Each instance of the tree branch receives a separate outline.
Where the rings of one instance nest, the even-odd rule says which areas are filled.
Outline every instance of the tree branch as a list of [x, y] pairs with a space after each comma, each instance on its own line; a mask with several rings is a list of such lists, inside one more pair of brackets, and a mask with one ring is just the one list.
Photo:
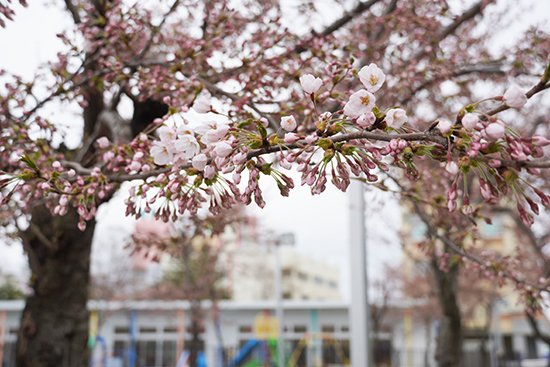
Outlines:
[[81, 19], [79, 14], [78, 11], [77, 7], [73, 4], [72, 0], [65, 0], [65, 2], [67, 9], [71, 14], [75, 24], [79, 24], [81, 23]]

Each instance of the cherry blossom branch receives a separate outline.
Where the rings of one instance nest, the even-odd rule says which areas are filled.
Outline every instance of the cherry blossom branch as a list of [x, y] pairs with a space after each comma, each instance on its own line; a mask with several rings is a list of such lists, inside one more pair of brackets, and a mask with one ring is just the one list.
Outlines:
[[[225, 91], [207, 79], [203, 76], [198, 76], [198, 80], [205, 86], [210, 93], [214, 95], [223, 96], [235, 101], [239, 100], [239, 96], [233, 93], [230, 93]], [[270, 127], [275, 130], [278, 128], [277, 123], [270, 114], [265, 113], [257, 108], [254, 102], [250, 102], [248, 106], [262, 117], [266, 118], [269, 122]]]
[[[547, 77], [546, 72], [545, 74], [538, 83], [534, 86], [526, 93], [525, 94], [527, 97], [529, 99], [536, 94], [540, 92], [549, 88], [550, 88], [550, 84]], [[491, 116], [506, 110], [512, 108], [504, 103], [503, 104], [494, 109], [487, 112], [486, 114]], [[548, 66], [550, 67], [550, 63]]]
[[150, 36], [147, 42], [137, 58], [139, 60], [143, 59], [151, 47], [153, 43], [154, 38], [161, 30], [170, 15], [175, 12], [178, 7], [180, 3], [180, 0], [175, 0], [172, 5], [169, 9], [163, 16], [161, 22], [156, 26], [152, 27]]
[[79, 14], [78, 11], [77, 7], [73, 4], [72, 0], [65, 0], [65, 3], [68, 11], [70, 12], [75, 24], [79, 24], [81, 23], [81, 19]]
[[436, 83], [440, 82], [443, 78], [447, 78], [446, 80], [471, 74], [486, 74], [490, 75], [495, 74], [505, 74], [501, 64], [496, 62], [494, 63], [486, 63], [467, 65], [459, 68], [455, 71], [449, 75], [443, 75], [440, 77], [436, 77], [429, 79], [424, 80], [422, 83], [415, 88], [405, 97], [399, 102], [403, 105], [406, 105], [421, 91], [426, 89]]
[[[386, 175], [402, 190], [401, 195], [403, 197], [408, 198], [408, 202], [412, 204], [415, 212], [426, 226], [429, 237], [440, 240], [442, 242], [452, 251], [456, 254], [473, 262], [486, 269], [486, 261], [470, 253], [457, 244], [448, 237], [441, 234], [438, 231], [434, 226], [426, 213], [420, 206], [415, 198], [407, 194], [405, 187], [396, 178], [388, 174]], [[537, 284], [532, 284], [505, 270], [501, 270], [503, 276], [511, 280], [515, 283], [520, 286], [522, 285], [529, 286], [541, 292], [548, 292], [548, 289]]]

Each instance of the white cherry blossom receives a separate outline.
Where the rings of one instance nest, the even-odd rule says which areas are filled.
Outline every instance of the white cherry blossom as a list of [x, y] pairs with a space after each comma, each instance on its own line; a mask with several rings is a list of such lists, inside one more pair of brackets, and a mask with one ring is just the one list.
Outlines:
[[358, 117], [356, 121], [357, 125], [358, 125], [363, 128], [367, 128], [373, 125], [376, 120], [376, 115], [372, 112], [370, 111]]
[[312, 94], [318, 91], [323, 84], [322, 79], [314, 76], [310, 74], [305, 74], [300, 77], [300, 83], [302, 87], [303, 90], [308, 94]]
[[186, 160], [191, 158], [195, 156], [199, 151], [200, 147], [196, 139], [193, 135], [187, 134], [182, 136], [175, 140], [173, 144], [174, 150], [174, 154], [176, 158], [182, 160]]
[[358, 75], [360, 80], [365, 87], [369, 92], [374, 93], [380, 89], [383, 84], [385, 80], [385, 75], [381, 69], [375, 64], [371, 63], [370, 65], [364, 67], [359, 71]]
[[497, 122], [493, 122], [495, 123], [491, 123], [485, 128], [485, 132], [487, 136], [491, 139], [496, 140], [504, 137], [505, 133], [505, 126]]
[[479, 118], [477, 114], [473, 113], [466, 113], [462, 119], [462, 124], [466, 129], [471, 130], [475, 129], [475, 128], [479, 122]]
[[170, 142], [176, 139], [177, 138], [177, 134], [175, 129], [169, 126], [163, 125], [156, 130], [159, 136], [159, 137], [162, 142]]
[[362, 89], [351, 95], [348, 101], [344, 107], [344, 113], [351, 118], [356, 118], [362, 115], [371, 111], [375, 105], [376, 99], [374, 95], [366, 90]]
[[192, 107], [198, 113], [205, 114], [203, 113], [208, 113], [211, 109], [211, 96], [210, 96], [206, 94], [200, 94], [195, 100]]
[[284, 116], [282, 117], [281, 118], [281, 127], [285, 130], [290, 132], [291, 131], [295, 130], [297, 126], [297, 123], [294, 117], [295, 116]]
[[213, 154], [218, 157], [224, 158], [226, 157], [232, 152], [233, 148], [230, 144], [224, 141], [223, 141], [216, 143], [214, 148], [213, 150]]
[[386, 119], [385, 117], [386, 124], [390, 127], [396, 128], [400, 128], [402, 125], [408, 121], [408, 117], [405, 110], [404, 110], [400, 108], [393, 108], [395, 109], [390, 109], [386, 114]]
[[440, 119], [439, 123], [437, 125], [438, 128], [442, 134], [446, 134], [450, 132], [451, 131], [452, 123], [450, 120], [446, 119]]
[[202, 171], [204, 170], [208, 161], [208, 160], [207, 156], [203, 153], [199, 153], [201, 154], [197, 154], [192, 160], [192, 167], [196, 169]]
[[171, 150], [165, 143], [158, 141], [154, 141], [151, 148], [150, 152], [155, 164], [160, 165], [165, 165], [171, 162], [173, 158], [173, 154]]
[[457, 164], [453, 161], [449, 161], [445, 166], [445, 170], [450, 174], [454, 176], [455, 175], [459, 172], [459, 168]]
[[504, 94], [504, 101], [508, 106], [513, 108], [520, 109], [527, 103], [527, 97], [522, 89], [516, 85], [511, 85]]

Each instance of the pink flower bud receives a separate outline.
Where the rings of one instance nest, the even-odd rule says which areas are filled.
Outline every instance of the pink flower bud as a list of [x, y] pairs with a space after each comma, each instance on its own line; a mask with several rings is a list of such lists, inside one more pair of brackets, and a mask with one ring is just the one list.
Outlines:
[[107, 149], [110, 143], [108, 138], [106, 137], [100, 137], [100, 138], [96, 140], [96, 142], [97, 146], [101, 149]]
[[445, 169], [449, 174], [453, 175], [453, 176], [458, 174], [459, 170], [459, 168], [457, 164], [453, 161], [451, 161], [446, 164]]
[[205, 167], [204, 172], [204, 177], [207, 179], [212, 179], [216, 174], [216, 169], [212, 166], [209, 165]]
[[192, 158], [192, 167], [200, 171], [204, 170], [204, 169], [206, 166], [208, 159], [206, 155], [202, 153], [199, 154]]
[[522, 108], [526, 104], [527, 98], [523, 90], [516, 85], [512, 85], [504, 94], [503, 98], [505, 103], [510, 107], [518, 109]]
[[466, 113], [462, 119], [462, 125], [468, 130], [474, 130], [479, 122], [479, 118], [477, 114], [473, 113]]
[[489, 124], [485, 129], [486, 136], [494, 140], [500, 139], [504, 137], [505, 133], [505, 127], [501, 124], [497, 122]]
[[532, 142], [534, 145], [542, 147], [550, 145], [550, 140], [545, 137], [537, 135], [532, 137]]
[[371, 111], [368, 112], [363, 114], [358, 117], [356, 121], [357, 125], [358, 125], [363, 128], [367, 128], [373, 125], [376, 120], [376, 118], [375, 114]]
[[449, 133], [451, 131], [452, 125], [451, 121], [450, 121], [446, 119], [441, 119], [437, 125], [437, 127], [440, 131], [441, 133], [445, 135]]
[[290, 132], [284, 135], [284, 142], [287, 144], [292, 144], [300, 140], [300, 136], [294, 133]]
[[233, 182], [238, 185], [240, 183], [241, 179], [241, 174], [237, 173], [232, 174]]
[[297, 123], [294, 117], [292, 116], [284, 116], [282, 117], [281, 118], [281, 127], [285, 130], [290, 132], [291, 131], [295, 130], [297, 126]]

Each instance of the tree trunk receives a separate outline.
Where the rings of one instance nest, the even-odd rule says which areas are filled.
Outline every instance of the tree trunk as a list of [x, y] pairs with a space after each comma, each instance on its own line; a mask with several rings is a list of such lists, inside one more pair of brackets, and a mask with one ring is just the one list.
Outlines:
[[463, 334], [460, 310], [458, 304], [458, 285], [459, 265], [455, 263], [451, 265], [448, 271], [442, 271], [439, 267], [435, 258], [432, 262], [432, 268], [436, 283], [439, 303], [442, 311], [442, 318], [440, 324], [436, 347], [435, 358], [440, 367], [458, 367], [462, 365], [462, 346]]
[[189, 352], [189, 358], [188, 363], [189, 367], [198, 367], [197, 358], [199, 353], [203, 348], [202, 342], [200, 338], [200, 334], [202, 330], [203, 312], [200, 300], [192, 300], [190, 309], [191, 317], [191, 323], [189, 331], [191, 335], [191, 339], [188, 344]]
[[53, 217], [45, 207], [41, 206], [33, 210], [31, 223], [28, 229], [22, 234], [23, 244], [29, 261], [31, 272], [31, 285], [33, 292], [26, 301], [26, 305], [21, 317], [21, 324], [18, 335], [16, 357], [18, 367], [84, 367], [88, 365], [88, 353], [86, 345], [88, 336], [88, 313], [86, 305], [88, 299], [90, 255], [95, 222], [90, 222], [83, 233], [77, 228], [78, 218], [76, 211], [71, 209], [65, 217]]

